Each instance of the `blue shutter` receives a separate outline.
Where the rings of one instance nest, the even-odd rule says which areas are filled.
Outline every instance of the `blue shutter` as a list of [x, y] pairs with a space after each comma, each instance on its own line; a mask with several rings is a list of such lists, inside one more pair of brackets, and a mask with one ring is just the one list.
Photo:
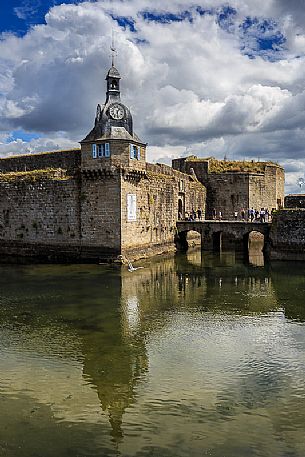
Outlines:
[[97, 158], [97, 146], [96, 144], [92, 144], [92, 156], [94, 159]]
[[130, 159], [133, 159], [134, 158], [133, 153], [133, 145], [131, 144], [129, 145], [130, 151]]
[[105, 157], [110, 157], [110, 145], [109, 143], [105, 143], [104, 147], [105, 149], [104, 148], [104, 153]]
[[140, 160], [141, 156], [140, 146], [137, 146], [137, 159]]

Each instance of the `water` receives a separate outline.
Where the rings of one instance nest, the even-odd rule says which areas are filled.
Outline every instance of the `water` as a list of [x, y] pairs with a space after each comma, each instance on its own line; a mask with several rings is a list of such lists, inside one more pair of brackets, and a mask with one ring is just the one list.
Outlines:
[[145, 268], [130, 273], [126, 267], [90, 266], [0, 266], [0, 456], [10, 457], [169, 456], [176, 457], [201, 456], [226, 457], [262, 456], [305, 457], [305, 387], [304, 383], [305, 361], [305, 263], [275, 263], [263, 266], [262, 257], [251, 253], [249, 265], [236, 258], [234, 253], [225, 253], [215, 256], [194, 252], [172, 258], [163, 258], [137, 263]]

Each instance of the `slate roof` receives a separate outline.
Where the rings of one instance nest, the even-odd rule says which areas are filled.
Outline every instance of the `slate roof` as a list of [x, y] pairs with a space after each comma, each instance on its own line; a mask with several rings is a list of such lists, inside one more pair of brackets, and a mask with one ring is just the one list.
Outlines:
[[116, 67], [112, 66], [109, 70], [107, 74], [106, 80], [108, 77], [112, 77], [121, 78], [119, 72]]

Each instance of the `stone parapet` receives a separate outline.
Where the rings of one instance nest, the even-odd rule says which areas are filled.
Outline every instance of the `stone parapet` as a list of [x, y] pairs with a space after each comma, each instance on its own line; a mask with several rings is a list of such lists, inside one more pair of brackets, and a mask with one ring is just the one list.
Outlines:
[[50, 168], [59, 168], [66, 169], [70, 173], [74, 172], [80, 168], [81, 158], [81, 153], [80, 149], [71, 149], [73, 150], [68, 150], [49, 152], [37, 153], [22, 155], [11, 156], [0, 159], [0, 172], [4, 173], [9, 172], [22, 171], [20, 172]]
[[305, 260], [305, 209], [283, 209], [274, 213], [270, 235], [270, 259], [291, 260]]

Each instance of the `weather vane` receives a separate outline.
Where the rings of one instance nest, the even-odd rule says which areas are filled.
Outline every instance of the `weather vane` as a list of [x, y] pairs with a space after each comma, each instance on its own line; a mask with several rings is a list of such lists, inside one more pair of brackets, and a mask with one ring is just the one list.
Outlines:
[[114, 37], [114, 32], [112, 29], [112, 42], [110, 47], [111, 51], [112, 65], [113, 67], [114, 65], [114, 59], [117, 54], [117, 51], [115, 46]]
[[298, 184], [301, 189], [303, 187], [305, 183], [305, 179], [302, 177], [301, 176], [298, 180]]

